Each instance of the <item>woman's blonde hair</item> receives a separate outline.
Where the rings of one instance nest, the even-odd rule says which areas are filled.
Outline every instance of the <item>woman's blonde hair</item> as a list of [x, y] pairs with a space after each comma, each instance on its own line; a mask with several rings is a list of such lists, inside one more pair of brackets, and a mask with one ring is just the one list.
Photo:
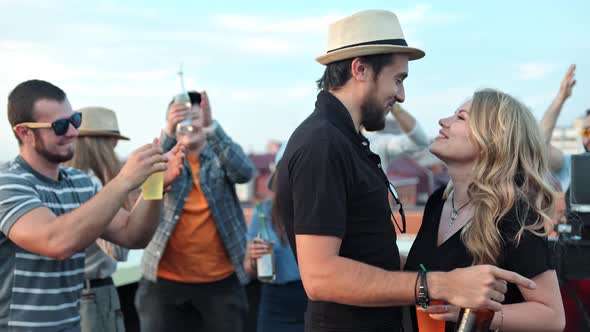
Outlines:
[[[119, 172], [122, 166], [121, 162], [118, 158], [114, 150], [116, 138], [99, 136], [78, 136], [74, 142], [74, 157], [64, 165], [76, 168], [87, 172], [90, 170], [98, 177], [103, 185], [111, 181]], [[129, 208], [129, 201], [124, 204], [124, 208]]]
[[[503, 241], [499, 229], [501, 219], [511, 208], [515, 207], [519, 230], [514, 240], [518, 243], [524, 232], [529, 231], [538, 236], [547, 236], [551, 231], [555, 204], [554, 192], [545, 177], [548, 173], [546, 151], [536, 119], [526, 106], [508, 94], [493, 89], [484, 89], [474, 93], [468, 122], [471, 139], [479, 149], [480, 153], [473, 171], [473, 179], [468, 188], [468, 194], [472, 201], [473, 220], [463, 228], [461, 235], [462, 240], [473, 258], [473, 264], [496, 264], [502, 249]], [[526, 215], [529, 208], [535, 213], [532, 217]], [[448, 184], [446, 194], [452, 190], [452, 183]], [[526, 222], [527, 218], [533, 218], [534, 222]]]

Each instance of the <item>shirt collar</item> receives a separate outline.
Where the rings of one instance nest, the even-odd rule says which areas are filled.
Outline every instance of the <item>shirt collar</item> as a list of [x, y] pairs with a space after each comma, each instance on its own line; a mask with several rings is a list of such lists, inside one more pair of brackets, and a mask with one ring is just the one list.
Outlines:
[[56, 185], [60, 183], [65, 177], [66, 175], [62, 167], [59, 168], [59, 172], [58, 179], [57, 181], [42, 174], [36, 170], [23, 158], [19, 155], [15, 158], [15, 162], [21, 166], [23, 168], [35, 176], [35, 177], [44, 182]]
[[323, 90], [318, 94], [315, 106], [316, 112], [322, 117], [326, 119], [342, 132], [346, 136], [355, 143], [359, 143], [368, 148], [369, 141], [355, 129], [352, 117], [342, 102], [332, 94], [329, 92]]

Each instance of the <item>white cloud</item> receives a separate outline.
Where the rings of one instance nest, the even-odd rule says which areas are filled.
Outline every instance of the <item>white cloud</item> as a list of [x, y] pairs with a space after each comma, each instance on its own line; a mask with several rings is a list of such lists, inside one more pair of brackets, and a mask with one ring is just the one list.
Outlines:
[[413, 25], [436, 24], [444, 24], [457, 22], [462, 19], [462, 16], [457, 13], [451, 13], [443, 11], [434, 11], [432, 5], [423, 3], [418, 3], [413, 8], [398, 10], [394, 10], [398, 16], [402, 25]]
[[272, 37], [255, 37], [251, 38], [241, 39], [236, 40], [238, 49], [245, 52], [257, 54], [264, 54], [283, 55], [293, 53], [298, 49], [297, 44], [290, 42], [286, 40]]
[[[226, 14], [214, 16], [212, 20], [216, 25], [224, 29], [243, 32], [254, 33], [307, 33], [326, 32], [327, 28], [330, 23], [350, 14], [351, 13], [336, 13], [329, 15], [294, 18], [292, 18], [246, 15]], [[461, 16], [455, 13], [451, 13], [433, 10], [433, 6], [429, 4], [419, 3], [413, 7], [405, 9], [395, 9], [393, 10], [398, 16], [403, 25], [437, 24], [454, 22], [460, 20]]]
[[159, 14], [158, 10], [154, 8], [148, 8], [144, 2], [141, 6], [134, 6], [126, 5], [125, 2], [112, 0], [106, 1], [105, 0], [97, 2], [95, 10], [105, 14], [113, 15], [114, 14], [130, 17], [151, 18], [156, 18]]
[[558, 67], [557, 65], [552, 63], [536, 62], [531, 62], [522, 64], [518, 67], [519, 77], [524, 80], [540, 80], [553, 73]]
[[[219, 39], [232, 44], [237, 44], [240, 50], [256, 54], [273, 54], [282, 55], [299, 53], [309, 50], [309, 45], [316, 42], [320, 45], [325, 42], [326, 34], [330, 23], [351, 13], [336, 13], [329, 15], [294, 18], [231, 14], [214, 15], [211, 19], [215, 27], [221, 29]], [[395, 10], [399, 18], [407, 38], [416, 48], [423, 44], [415, 37], [421, 26], [428, 24], [445, 24], [457, 21], [461, 18], [458, 14], [434, 11], [432, 5], [423, 3], [407, 9]], [[224, 38], [223, 33], [229, 34]]]
[[280, 103], [280, 101], [285, 99], [294, 100], [305, 100], [311, 97], [314, 97], [317, 89], [313, 83], [302, 83], [300, 84], [296, 84], [286, 87], [279, 87], [275, 88], [271, 87], [255, 88], [245, 88], [231, 91], [228, 96], [228, 100], [235, 103], [262, 103], [267, 104], [271, 101]]
[[341, 15], [331, 15], [315, 17], [306, 17], [291, 19], [261, 16], [243, 15], [234, 15], [229, 14], [214, 16], [213, 21], [216, 25], [224, 29], [249, 33], [301, 33], [325, 31], [329, 23], [342, 17]]
[[0, 69], [2, 73], [1, 80], [22, 80], [30, 78], [39, 78], [37, 77], [68, 79], [81, 77], [83, 73], [79, 73], [75, 70], [59, 61], [54, 60], [49, 47], [39, 43], [10, 41], [0, 41]]
[[535, 93], [525, 95], [520, 98], [539, 119], [540, 119], [547, 108], [550, 104], [555, 92], [548, 89], [544, 89], [544, 91], [538, 91]]
[[286, 97], [291, 98], [297, 99], [300, 98], [305, 98], [313, 96], [317, 93], [317, 89], [315, 85], [313, 83], [309, 83], [307, 84], [303, 84], [299, 86], [294, 86], [290, 88], [287, 89], [286, 93]]

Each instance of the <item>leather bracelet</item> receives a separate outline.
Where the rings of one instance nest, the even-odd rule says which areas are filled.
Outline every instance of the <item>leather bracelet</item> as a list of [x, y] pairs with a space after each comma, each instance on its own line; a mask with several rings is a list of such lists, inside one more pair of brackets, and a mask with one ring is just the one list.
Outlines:
[[424, 283], [423, 281], [424, 289], [424, 295], [426, 296], [428, 304], [429, 304], [430, 300], [428, 296], [429, 292], [428, 291], [428, 286], [427, 282], [426, 271], [424, 271], [423, 276]]
[[418, 272], [416, 276], [415, 285], [414, 283], [414, 288], [415, 304], [418, 305], [418, 283], [420, 276], [420, 272]]
[[419, 272], [420, 282], [420, 286], [418, 287], [419, 291], [417, 298], [417, 304], [421, 306], [425, 310], [429, 304], [430, 301], [428, 296], [427, 275], [427, 271], [423, 270]]

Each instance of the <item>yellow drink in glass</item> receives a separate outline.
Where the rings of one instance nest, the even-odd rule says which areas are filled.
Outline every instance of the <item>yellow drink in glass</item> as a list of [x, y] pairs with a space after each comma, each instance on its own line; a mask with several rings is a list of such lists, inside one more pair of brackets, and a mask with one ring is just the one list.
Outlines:
[[142, 185], [143, 200], [161, 200], [163, 197], [163, 188], [164, 172], [157, 172], [150, 175]]

